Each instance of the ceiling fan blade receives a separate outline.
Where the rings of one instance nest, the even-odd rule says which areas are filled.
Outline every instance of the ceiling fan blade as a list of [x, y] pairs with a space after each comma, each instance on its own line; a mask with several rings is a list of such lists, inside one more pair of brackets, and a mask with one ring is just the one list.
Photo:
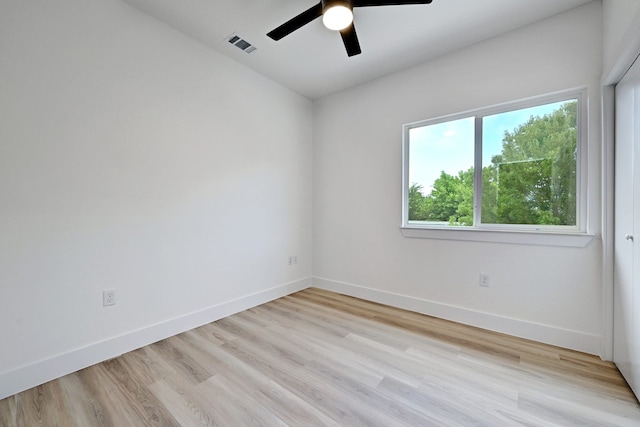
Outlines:
[[267, 36], [277, 41], [314, 20], [322, 15], [322, 1], [316, 5], [301, 13], [268, 33]]
[[341, 36], [346, 50], [349, 57], [357, 55], [361, 53], [361, 48], [357, 36], [354, 24], [352, 23], [351, 25], [344, 29], [340, 31]]
[[389, 0], [353, 0], [353, 7], [381, 6], [403, 5], [422, 4], [430, 4], [434, 0], [395, 0], [397, 1]]

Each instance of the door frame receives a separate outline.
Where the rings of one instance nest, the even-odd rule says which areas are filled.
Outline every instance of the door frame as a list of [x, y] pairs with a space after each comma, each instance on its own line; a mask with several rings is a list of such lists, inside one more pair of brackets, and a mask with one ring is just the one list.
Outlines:
[[[608, 361], [613, 361], [614, 335], [614, 236], [615, 152], [615, 87], [633, 64], [640, 54], [640, 25], [632, 25], [630, 32], [627, 36], [614, 64], [609, 70], [605, 70], [601, 79], [602, 111], [602, 134], [601, 197], [602, 207], [601, 213], [602, 223], [603, 256], [602, 299], [602, 331], [601, 358]], [[640, 16], [636, 16], [635, 22], [640, 21]]]

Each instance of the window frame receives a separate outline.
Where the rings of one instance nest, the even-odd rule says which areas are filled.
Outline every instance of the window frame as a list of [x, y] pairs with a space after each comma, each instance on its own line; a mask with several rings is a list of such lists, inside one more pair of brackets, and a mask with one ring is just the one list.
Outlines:
[[[587, 196], [588, 104], [587, 87], [580, 87], [462, 112], [404, 124], [402, 129], [402, 216], [401, 231], [405, 237], [514, 243], [551, 245], [556, 246], [586, 246], [593, 236], [588, 233]], [[577, 99], [576, 131], [577, 143], [576, 170], [576, 226], [511, 224], [485, 224], [481, 223], [482, 190], [482, 123], [484, 117], [557, 102], [569, 101]], [[470, 117], [475, 119], [474, 156], [474, 226], [456, 226], [409, 221], [409, 179], [410, 143], [409, 133], [411, 129], [438, 124]]]

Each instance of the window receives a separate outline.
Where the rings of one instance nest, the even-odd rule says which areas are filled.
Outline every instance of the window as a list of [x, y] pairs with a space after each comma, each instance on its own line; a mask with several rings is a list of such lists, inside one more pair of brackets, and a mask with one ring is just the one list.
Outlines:
[[572, 91], [404, 125], [403, 130], [403, 227], [407, 228], [548, 233], [584, 233], [584, 208], [581, 204], [585, 199], [580, 192], [583, 168], [582, 152], [586, 111], [583, 91]]

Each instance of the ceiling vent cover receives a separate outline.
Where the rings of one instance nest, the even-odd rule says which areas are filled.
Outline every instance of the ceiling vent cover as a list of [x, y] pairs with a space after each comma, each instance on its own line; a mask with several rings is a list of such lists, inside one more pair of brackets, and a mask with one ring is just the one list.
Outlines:
[[230, 43], [237, 47], [246, 53], [249, 54], [257, 50], [257, 48], [249, 42], [241, 37], [234, 33], [226, 39]]

